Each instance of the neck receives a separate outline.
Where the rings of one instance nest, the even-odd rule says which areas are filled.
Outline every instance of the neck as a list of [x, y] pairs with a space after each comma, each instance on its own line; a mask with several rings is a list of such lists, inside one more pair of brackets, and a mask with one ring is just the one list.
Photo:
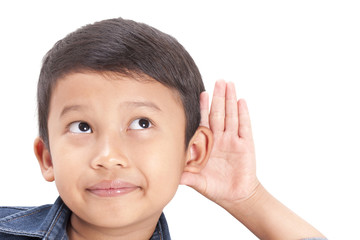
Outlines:
[[160, 216], [157, 217], [157, 218], [145, 220], [144, 222], [123, 227], [116, 228], [112, 228], [102, 227], [96, 226], [84, 221], [77, 216], [73, 212], [68, 223], [67, 232], [69, 240], [83, 240], [87, 239], [110, 240], [126, 240], [130, 239], [149, 240], [153, 234]]

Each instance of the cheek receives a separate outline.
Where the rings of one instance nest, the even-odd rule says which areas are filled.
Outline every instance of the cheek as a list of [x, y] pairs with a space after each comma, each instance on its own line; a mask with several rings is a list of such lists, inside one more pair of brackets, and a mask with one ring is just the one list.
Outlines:
[[160, 157], [151, 162], [154, 164], [146, 164], [142, 170], [147, 182], [147, 188], [146, 195], [153, 203], [155, 205], [161, 206], [161, 209], [165, 207], [175, 195], [179, 185], [182, 171], [180, 164], [175, 164], [176, 161], [180, 162], [174, 157], [169, 156], [168, 158], [164, 159], [166, 161], [159, 161]]
[[166, 137], [166, 141], [157, 140], [142, 146], [139, 150], [131, 154], [134, 158], [134, 162], [136, 166], [142, 173], [145, 177], [150, 190], [160, 193], [173, 195], [175, 192], [179, 184], [181, 175], [183, 171], [185, 160], [185, 152], [179, 140], [175, 142]]
[[51, 152], [53, 164], [55, 179], [56, 186], [58, 187], [59, 191], [71, 191], [70, 186], [74, 187], [78, 183], [77, 179], [81, 176], [82, 172], [86, 170], [85, 168], [87, 165], [83, 163], [86, 158], [85, 154], [76, 149], [68, 147], [66, 144], [58, 144], [60, 145], [51, 146]]
[[61, 197], [66, 204], [72, 209], [76, 209], [77, 207], [76, 203], [81, 202], [84, 183], [84, 176], [86, 176], [86, 168], [87, 164], [84, 163], [85, 156], [74, 149], [70, 149], [64, 146], [60, 148], [54, 148], [53, 155], [53, 160], [55, 180], [56, 187]]

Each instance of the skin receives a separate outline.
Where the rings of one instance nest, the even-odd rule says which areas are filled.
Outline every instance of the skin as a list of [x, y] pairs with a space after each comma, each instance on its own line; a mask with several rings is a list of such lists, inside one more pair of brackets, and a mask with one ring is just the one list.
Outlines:
[[[207, 93], [202, 93], [200, 97], [201, 113], [201, 125], [190, 142], [186, 152], [178, 146], [183, 146], [185, 127], [184, 114], [178, 98], [174, 92], [155, 82], [142, 82], [124, 77], [106, 77], [96, 74], [76, 74], [67, 76], [59, 82], [54, 91], [50, 105], [49, 130], [51, 154], [39, 137], [35, 142], [35, 149], [45, 180], [56, 182], [60, 195], [73, 212], [68, 231], [70, 239], [149, 239], [163, 208], [173, 196], [179, 183], [190, 186], [225, 209], [261, 239], [302, 239], [310, 237], [324, 237], [321, 233], [282, 204], [266, 191], [256, 176], [255, 150], [249, 114], [246, 103], [243, 99], [237, 100], [234, 84], [218, 81], [215, 86], [213, 98], [209, 114], [209, 101]], [[95, 198], [86, 191], [88, 186], [100, 179], [120, 178], [140, 186], [137, 190], [120, 197], [107, 199]], [[89, 135], [69, 133], [69, 123], [87, 119], [95, 132]], [[160, 114], [143, 107], [136, 109], [124, 107], [123, 102], [153, 100], [164, 115]], [[154, 116], [154, 128], [143, 130], [128, 130], [135, 118]], [[91, 111], [71, 111], [64, 121], [58, 118], [66, 105], [77, 103], [91, 106]]]
[[[174, 197], [183, 172], [198, 173], [206, 164], [212, 144], [212, 133], [208, 128], [202, 127], [198, 129], [187, 148], [184, 146], [185, 132], [185, 115], [179, 98], [174, 91], [147, 77], [137, 79], [111, 74], [83, 73], [74, 73], [59, 79], [52, 93], [48, 123], [50, 152], [40, 138], [35, 139], [35, 150], [44, 178], [48, 181], [55, 181], [60, 196], [73, 213], [67, 230], [70, 239], [150, 239], [164, 206]], [[131, 185], [130, 192], [113, 196], [98, 196], [91, 187], [104, 181], [124, 182]], [[143, 129], [139, 124], [139, 119], [149, 120], [150, 125]], [[79, 127], [79, 122], [86, 125], [86, 129]]]
[[244, 99], [237, 100], [234, 83], [222, 81], [218, 81], [215, 85], [211, 108], [209, 114], [209, 102], [207, 93], [202, 93], [200, 97], [201, 111], [202, 120], [201, 125], [210, 128], [214, 135], [214, 145], [207, 165], [200, 172], [195, 174], [188, 172], [183, 173], [181, 183], [190, 186], [225, 209], [242, 223], [260, 239], [275, 239], [273, 240], [301, 239], [313, 237], [325, 238], [321, 233], [286, 207], [271, 195], [261, 184], [256, 175], [256, 165], [255, 150], [248, 109]]

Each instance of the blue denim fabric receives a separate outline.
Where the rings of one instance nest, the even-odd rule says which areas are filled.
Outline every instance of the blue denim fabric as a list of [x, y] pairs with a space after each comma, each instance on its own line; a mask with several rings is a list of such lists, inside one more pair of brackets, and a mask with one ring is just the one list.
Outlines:
[[[66, 229], [69, 218], [71, 214], [71, 210], [64, 204], [60, 197], [59, 197], [53, 205], [45, 205], [38, 207], [0, 207], [0, 240], [33, 240], [37, 239], [56, 240], [68, 240]], [[164, 214], [162, 214], [159, 220], [153, 235], [149, 240], [171, 240], [166, 220]]]

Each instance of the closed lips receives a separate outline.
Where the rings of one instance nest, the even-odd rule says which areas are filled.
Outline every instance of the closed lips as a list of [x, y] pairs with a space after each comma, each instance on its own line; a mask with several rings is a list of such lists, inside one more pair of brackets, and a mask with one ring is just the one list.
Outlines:
[[105, 197], [111, 197], [126, 194], [135, 190], [140, 189], [140, 187], [131, 183], [120, 180], [116, 179], [118, 180], [105, 180], [98, 183], [88, 188], [87, 190], [94, 194], [98, 196]]

